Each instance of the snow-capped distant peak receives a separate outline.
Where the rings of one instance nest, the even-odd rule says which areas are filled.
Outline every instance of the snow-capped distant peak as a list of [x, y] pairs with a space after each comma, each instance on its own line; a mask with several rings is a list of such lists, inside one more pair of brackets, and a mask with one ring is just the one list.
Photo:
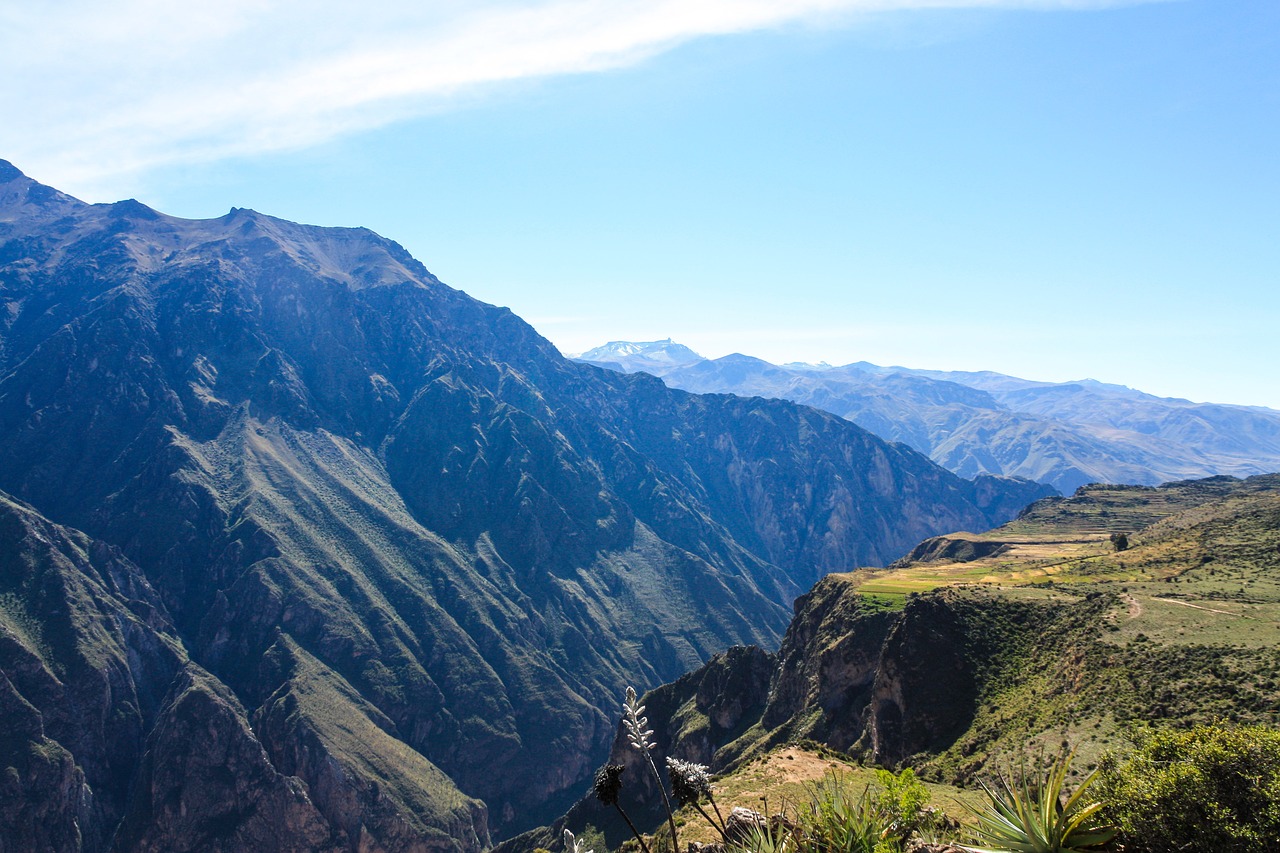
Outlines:
[[584, 360], [603, 360], [639, 356], [652, 360], [670, 363], [687, 363], [703, 360], [702, 356], [685, 346], [668, 339], [648, 342], [614, 341], [588, 351], [578, 357]]
[[668, 338], [664, 340], [645, 342], [613, 341], [578, 355], [575, 359], [608, 366], [615, 365], [628, 372], [642, 371], [649, 372], [664, 369], [672, 369], [706, 360], [702, 356], [685, 346]]

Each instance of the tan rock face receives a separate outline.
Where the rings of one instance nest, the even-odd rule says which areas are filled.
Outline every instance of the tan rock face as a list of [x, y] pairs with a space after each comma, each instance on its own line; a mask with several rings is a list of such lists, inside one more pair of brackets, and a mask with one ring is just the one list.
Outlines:
[[777, 727], [817, 709], [822, 713], [816, 724], [833, 745], [846, 749], [861, 736], [872, 686], [880, 667], [882, 645], [894, 620], [892, 614], [864, 612], [848, 591], [847, 583], [837, 577], [821, 581], [796, 603], [796, 615], [779, 651], [780, 663], [771, 688], [769, 703], [764, 716], [766, 726]]

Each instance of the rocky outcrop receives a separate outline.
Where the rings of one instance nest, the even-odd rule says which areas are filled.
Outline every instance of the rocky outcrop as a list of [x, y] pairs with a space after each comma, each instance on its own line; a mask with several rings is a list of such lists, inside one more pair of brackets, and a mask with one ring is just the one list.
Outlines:
[[[851, 576], [832, 574], [796, 601], [795, 615], [776, 659], [761, 655], [751, 677], [737, 682], [734, 701], [751, 710], [748, 736], [707, 738], [715, 703], [696, 703], [697, 687], [721, 681], [725, 663], [722, 659], [643, 696], [657, 741], [677, 755], [720, 770], [733, 769], [743, 759], [780, 743], [808, 738], [843, 752], [861, 754], [881, 765], [890, 766], [948, 749], [973, 721], [981, 695], [990, 684], [1014, 678], [1023, 658], [1034, 654], [1038, 637], [1052, 637], [1046, 648], [1063, 644], [1066, 625], [1087, 626], [1100, 615], [1106, 602], [1090, 600], [1074, 607], [1047, 601], [1014, 601], [973, 589], [946, 589], [909, 597], [904, 609], [887, 611], [859, 596]], [[628, 749], [620, 731], [611, 760], [626, 764], [636, 783], [634, 809], [657, 820], [657, 794], [634, 750]], [[574, 811], [568, 817], [572, 829], [575, 820], [594, 811]], [[766, 679], [765, 663], [773, 663]]]
[[916, 753], [940, 750], [961, 733], [973, 716], [980, 685], [978, 675], [984, 663], [974, 654], [977, 638], [970, 636], [978, 625], [966, 619], [968, 608], [958, 608], [955, 597], [944, 594], [915, 597], [903, 610], [884, 639], [867, 707], [862, 743], [877, 762], [891, 766]]
[[0, 836], [14, 849], [103, 850], [127, 807], [126, 798], [149, 731], [173, 679], [183, 664], [183, 652], [161, 605], [142, 573], [116, 550], [78, 532], [51, 523], [29, 507], [0, 492], [0, 656], [0, 702], [4, 707], [5, 732], [0, 737], [6, 792]]
[[[735, 769], [743, 760], [784, 742], [808, 739], [847, 753], [859, 753], [881, 765], [892, 766], [919, 754], [941, 751], [951, 744], [972, 720], [984, 682], [1008, 673], [1019, 650], [1013, 635], [1034, 636], [1058, 613], [1058, 607], [1005, 602], [968, 591], [943, 591], [912, 597], [901, 611], [884, 611], [859, 596], [850, 575], [831, 575], [796, 601], [794, 617], [776, 657], [751, 648], [734, 649], [674, 682], [646, 693], [642, 699], [655, 740], [654, 761], [660, 768], [667, 755], [708, 765], [715, 772]], [[650, 768], [620, 726], [609, 761], [625, 766], [620, 803], [643, 828], [657, 828], [665, 815]], [[612, 846], [629, 837], [624, 823], [589, 797], [579, 802], [549, 830], [522, 837], [498, 850], [505, 853], [553, 844], [564, 826], [577, 831], [590, 824], [603, 830]], [[732, 697], [730, 722], [728, 730], [715, 721], [726, 694]]]
[[863, 754], [881, 765], [894, 766], [916, 755], [937, 753], [950, 746], [972, 721], [982, 692], [991, 680], [1008, 677], [1041, 633], [1053, 634], [1051, 626], [1068, 608], [1048, 601], [1026, 602], [1002, 598], [977, 589], [944, 589], [909, 597], [902, 610], [884, 611], [866, 603], [848, 577], [831, 576], [797, 601], [796, 614], [782, 647], [763, 721], [771, 732], [810, 738], [842, 751]]
[[[248, 850], [271, 850], [285, 853], [335, 853], [356, 847], [334, 832], [309, 799], [306, 788], [299, 780], [278, 774], [249, 727], [244, 710], [226, 688], [192, 665], [178, 677], [166, 706], [148, 738], [147, 750], [134, 785], [133, 801], [116, 838], [114, 849], [139, 853], [182, 853], [200, 851], [231, 853]], [[366, 845], [360, 849], [378, 850], [378, 845]]]
[[890, 564], [890, 568], [903, 567], [914, 563], [931, 562], [969, 562], [987, 557], [999, 555], [1009, 549], [1009, 544], [988, 539], [980, 539], [954, 535], [928, 538], [905, 556]]
[[[764, 709], [770, 679], [777, 666], [777, 657], [756, 647], [739, 645], [715, 656], [705, 665], [670, 684], [647, 693], [644, 699], [654, 721], [662, 720], [662, 729], [654, 735], [660, 747], [659, 758], [671, 757], [702, 764], [712, 765], [719, 750], [760, 719]], [[634, 752], [628, 745], [623, 730], [619, 727], [609, 759], [613, 763], [625, 763], [631, 760]]]
[[779, 653], [779, 665], [773, 677], [763, 721], [769, 729], [786, 728], [791, 735], [816, 736], [845, 750], [860, 737], [864, 729], [871, 692], [880, 667], [883, 645], [896, 619], [894, 614], [868, 610], [857, 597], [848, 594], [848, 581], [837, 575], [821, 581], [795, 604], [795, 615]]

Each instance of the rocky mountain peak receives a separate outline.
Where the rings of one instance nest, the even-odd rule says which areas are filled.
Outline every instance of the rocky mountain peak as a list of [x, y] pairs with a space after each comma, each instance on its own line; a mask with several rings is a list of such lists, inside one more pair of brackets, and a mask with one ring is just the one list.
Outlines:
[[68, 210], [85, 207], [84, 203], [66, 194], [33, 180], [8, 161], [0, 159], [0, 224], [35, 217], [46, 219], [54, 215], [60, 215]]
[[578, 360], [609, 366], [628, 372], [642, 371], [659, 375], [666, 370], [703, 361], [703, 357], [688, 347], [668, 339], [645, 342], [613, 341], [577, 356]]

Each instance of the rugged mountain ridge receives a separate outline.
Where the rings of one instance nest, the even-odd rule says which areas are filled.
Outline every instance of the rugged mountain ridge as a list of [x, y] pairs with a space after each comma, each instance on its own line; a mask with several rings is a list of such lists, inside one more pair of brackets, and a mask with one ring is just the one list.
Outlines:
[[[277, 803], [299, 835], [350, 849], [479, 849], [489, 837], [527, 824], [573, 796], [613, 736], [612, 705], [622, 684], [667, 681], [734, 643], [774, 644], [786, 623], [786, 602], [824, 571], [889, 561], [926, 534], [994, 524], [1045, 490], [1027, 482], [959, 479], [902, 445], [888, 444], [833, 416], [782, 402], [672, 391], [652, 377], [605, 371], [569, 362], [510, 311], [485, 305], [441, 283], [396, 244], [365, 230], [306, 227], [241, 209], [202, 222], [167, 217], [135, 201], [90, 206], [35, 182], [0, 160], [0, 487], [52, 523], [117, 552], [141, 585], [173, 660], [147, 691], [147, 704], [117, 776], [84, 775], [96, 801], [116, 801], [79, 840], [85, 850], [176, 848], [205, 806], [183, 779], [202, 779], [212, 767], [185, 735], [194, 718], [221, 733], [218, 748], [245, 771], [226, 782], [234, 802]], [[208, 817], [224, 839], [260, 837], [251, 807]], [[14, 590], [26, 618], [40, 625], [48, 616], [28, 589]], [[59, 778], [74, 779], [80, 753], [48, 730], [65, 754]], [[125, 804], [122, 791], [145, 782], [153, 799]], [[44, 708], [21, 688], [12, 701]]]
[[1215, 475], [1249, 476], [1280, 469], [1280, 412], [1258, 407], [1190, 403], [1091, 380], [1063, 383], [1037, 382], [990, 372], [934, 371], [882, 366], [861, 362], [837, 367], [800, 364], [776, 365], [740, 353], [709, 360], [670, 340], [646, 343], [612, 342], [582, 354], [580, 360], [625, 372], [643, 371], [662, 377], [670, 386], [700, 393], [728, 393], [779, 397], [830, 411], [890, 440], [901, 441], [965, 478], [986, 473], [1025, 477], [1050, 484], [1066, 494], [1090, 482], [1148, 484]]

